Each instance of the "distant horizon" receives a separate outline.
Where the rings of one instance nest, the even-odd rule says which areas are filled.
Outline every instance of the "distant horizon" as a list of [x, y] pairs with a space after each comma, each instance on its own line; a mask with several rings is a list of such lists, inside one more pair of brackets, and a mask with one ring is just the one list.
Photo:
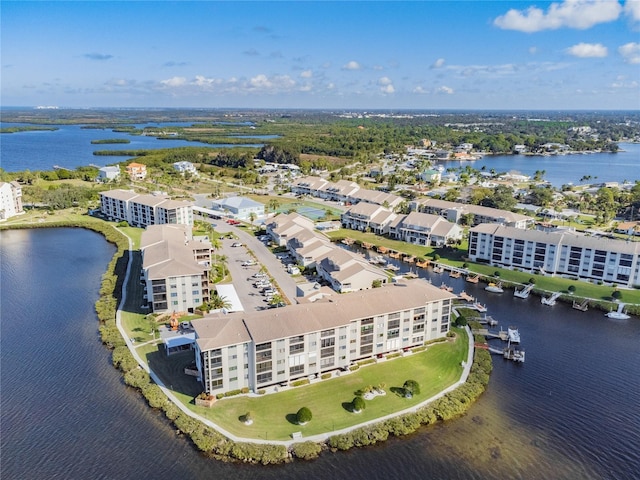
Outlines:
[[2, 1], [2, 81], [0, 91], [2, 103], [12, 105], [64, 105], [69, 108], [108, 105], [94, 108], [167, 108], [383, 110], [626, 110], [631, 106], [640, 110], [640, 0], [544, 0], [316, 1], [131, 1], [8, 1]]
[[495, 109], [485, 108], [396, 108], [392, 107], [374, 108], [320, 107], [204, 107], [178, 106], [57, 106], [51, 105], [47, 106], [41, 105], [0, 105], [0, 111], [7, 109], [17, 110], [24, 109], [43, 111], [69, 110], [181, 110], [206, 111], [210, 110], [233, 111], [288, 111], [363, 112], [488, 112], [502, 113], [519, 112], [544, 112], [548, 113], [569, 112], [609, 112], [614, 113], [623, 112], [636, 113], [640, 114], [640, 109], [603, 109], [581, 108], [570, 109], [528, 108]]

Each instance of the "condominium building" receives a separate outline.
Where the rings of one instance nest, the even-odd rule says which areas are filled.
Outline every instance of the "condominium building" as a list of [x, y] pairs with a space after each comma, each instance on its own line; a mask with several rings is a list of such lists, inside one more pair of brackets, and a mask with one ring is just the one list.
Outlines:
[[445, 336], [449, 330], [452, 300], [455, 296], [422, 280], [417, 279], [368, 291], [333, 296], [312, 303], [294, 305], [279, 309], [211, 315], [191, 322], [196, 334], [195, 358], [204, 391], [214, 394], [247, 387], [253, 392], [283, 385], [300, 378], [317, 377], [323, 373], [345, 368], [357, 361], [421, 345], [426, 341]]
[[560, 233], [535, 230], [525, 230], [492, 224], [482, 224], [470, 229], [469, 246], [469, 259], [474, 262], [483, 262], [498, 266], [520, 269], [526, 271], [566, 277], [582, 280], [615, 284], [628, 287], [640, 285], [640, 243], [582, 235], [565, 231]]
[[367, 262], [360, 256], [350, 251], [335, 246], [332, 250], [317, 258], [315, 262], [316, 270], [319, 276], [325, 280], [331, 287], [335, 291], [342, 293], [350, 292], [360, 290], [371, 289], [375, 283], [383, 284], [387, 282], [388, 276], [385, 272]]
[[133, 191], [120, 189], [100, 192], [101, 208], [101, 213], [111, 220], [118, 221], [127, 221], [131, 226], [144, 227], [148, 225], [171, 224], [178, 224], [193, 225], [193, 202], [173, 200], [164, 195], [157, 195], [139, 194]]
[[417, 212], [412, 212], [406, 215], [401, 215], [388, 225], [388, 232], [390, 237], [413, 244], [428, 246], [443, 246], [449, 243], [461, 240], [463, 235], [463, 229], [455, 223], [450, 222], [438, 215], [429, 214]]
[[363, 189], [357, 183], [346, 180], [341, 180], [337, 182], [333, 182], [317, 177], [308, 176], [297, 180], [291, 185], [291, 191], [300, 195], [308, 195], [328, 200], [347, 203], [356, 204], [363, 202], [387, 206], [385, 207], [394, 208], [401, 204], [404, 200], [402, 197], [389, 193], [373, 190]]
[[209, 272], [211, 267], [212, 245], [206, 238], [192, 238], [191, 227], [184, 225], [150, 225], [142, 232], [140, 248], [143, 260], [142, 277], [145, 284], [147, 298], [153, 312], [185, 312], [192, 313], [210, 300]]
[[469, 214], [473, 215], [473, 224], [476, 225], [483, 223], [495, 223], [518, 228], [525, 229], [532, 225], [534, 221], [532, 217], [504, 210], [476, 205], [465, 204], [437, 199], [431, 198], [425, 198], [410, 202], [410, 208], [415, 211], [443, 216], [449, 221], [455, 223], [459, 223], [463, 216]]
[[23, 214], [22, 195], [21, 185], [17, 182], [13, 181], [11, 182], [0, 182], [0, 221], [2, 221], [17, 215]]

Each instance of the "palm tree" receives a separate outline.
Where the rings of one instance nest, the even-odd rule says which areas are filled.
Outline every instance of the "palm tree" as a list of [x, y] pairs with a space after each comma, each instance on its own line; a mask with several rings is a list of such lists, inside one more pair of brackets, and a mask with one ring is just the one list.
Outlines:
[[257, 217], [257, 214], [253, 211], [249, 213], [249, 218], [252, 226]]
[[226, 297], [222, 296], [221, 297], [216, 291], [212, 296], [209, 303], [210, 308], [214, 310], [224, 309], [228, 309], [232, 306], [230, 301]]

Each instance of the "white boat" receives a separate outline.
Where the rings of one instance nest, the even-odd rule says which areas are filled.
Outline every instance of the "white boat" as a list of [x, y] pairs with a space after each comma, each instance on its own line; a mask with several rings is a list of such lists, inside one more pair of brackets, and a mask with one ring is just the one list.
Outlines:
[[485, 287], [485, 290], [492, 293], [503, 293], [504, 291], [501, 286], [501, 285], [500, 281], [499, 283], [489, 283], [487, 287]]
[[520, 342], [520, 335], [518, 329], [514, 327], [508, 327], [507, 333], [508, 333], [509, 342], [513, 344], [519, 344]]
[[620, 304], [617, 310], [608, 312], [606, 315], [609, 318], [619, 320], [625, 320], [630, 318], [630, 315], [624, 313], [624, 304]]
[[388, 264], [385, 268], [392, 271], [396, 271], [400, 270], [400, 267], [397, 266], [392, 264]]

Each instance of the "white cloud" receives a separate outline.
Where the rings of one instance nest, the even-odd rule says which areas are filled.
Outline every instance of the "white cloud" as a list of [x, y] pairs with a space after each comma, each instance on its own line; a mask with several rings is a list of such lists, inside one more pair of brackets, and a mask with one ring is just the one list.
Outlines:
[[432, 64], [431, 68], [433, 68], [435, 69], [443, 67], [445, 63], [445, 59], [441, 58], [439, 58]]
[[453, 94], [454, 92], [455, 91], [451, 88], [447, 86], [441, 86], [437, 90], [436, 89], [437, 93], [449, 94]]
[[395, 93], [395, 88], [394, 88], [392, 80], [387, 77], [380, 77], [377, 83], [380, 87], [381, 92], [385, 94], [391, 94]]
[[619, 47], [618, 51], [627, 63], [632, 64], [640, 64], [640, 43], [631, 42], [626, 44]]
[[611, 85], [611, 87], [617, 89], [638, 89], [639, 85], [638, 81], [635, 80], [627, 81], [627, 78], [624, 76], [618, 76], [615, 81]]
[[185, 77], [173, 77], [171, 78], [166, 80], [162, 80], [160, 83], [165, 86], [170, 87], [179, 87], [185, 85], [187, 81]]
[[300, 77], [305, 78], [310, 78], [314, 75], [313, 74], [311, 70], [306, 70], [300, 73]]
[[413, 93], [418, 94], [428, 94], [429, 92], [421, 86], [416, 86], [412, 91]]
[[608, 56], [608, 48], [600, 44], [596, 44], [580, 43], [564, 50], [569, 54], [581, 58], [594, 58], [592, 57], [600, 58]]
[[350, 61], [341, 68], [344, 70], [359, 70], [362, 68], [360, 64], [358, 62], [351, 60], [353, 61]]
[[640, 21], [640, 0], [627, 0], [624, 7], [624, 12], [629, 16], [635, 21]]
[[508, 30], [515, 30], [530, 33], [545, 30], [553, 30], [565, 27], [579, 29], [588, 29], [600, 23], [604, 23], [617, 20], [622, 11], [622, 7], [618, 0], [566, 0], [561, 3], [552, 3], [546, 12], [539, 8], [532, 6], [525, 10], [510, 9], [505, 15], [497, 17], [493, 22], [497, 27]]
[[538, 53], [538, 48], [534, 46], [533, 46], [528, 49], [529, 54], [534, 55]]

